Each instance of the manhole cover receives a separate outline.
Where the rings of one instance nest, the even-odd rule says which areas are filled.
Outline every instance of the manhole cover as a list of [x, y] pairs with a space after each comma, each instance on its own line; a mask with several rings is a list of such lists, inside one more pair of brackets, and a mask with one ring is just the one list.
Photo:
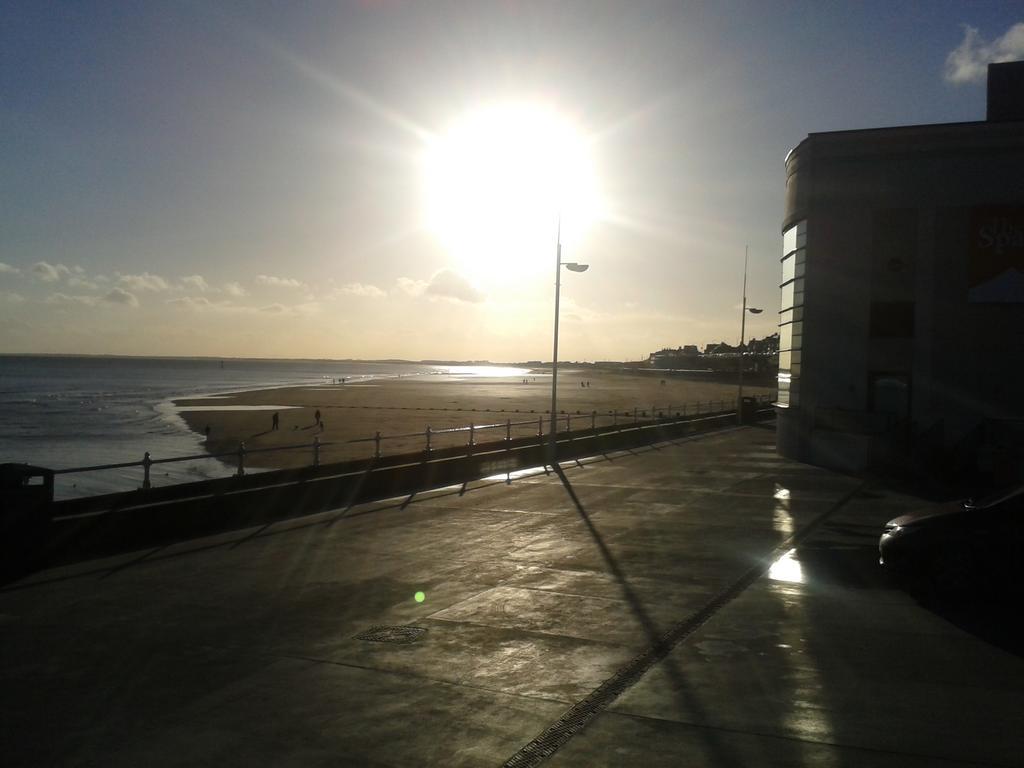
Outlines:
[[374, 642], [380, 642], [400, 644], [408, 644], [418, 640], [427, 632], [426, 628], [411, 626], [381, 626], [372, 628], [354, 637], [357, 639]]

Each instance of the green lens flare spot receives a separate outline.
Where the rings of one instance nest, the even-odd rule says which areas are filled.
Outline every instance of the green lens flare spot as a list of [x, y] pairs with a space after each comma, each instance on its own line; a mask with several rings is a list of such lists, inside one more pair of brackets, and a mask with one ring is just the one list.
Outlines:
[[424, 591], [417, 591], [414, 596], [416, 602], [420, 603], [424, 602], [426, 597]]

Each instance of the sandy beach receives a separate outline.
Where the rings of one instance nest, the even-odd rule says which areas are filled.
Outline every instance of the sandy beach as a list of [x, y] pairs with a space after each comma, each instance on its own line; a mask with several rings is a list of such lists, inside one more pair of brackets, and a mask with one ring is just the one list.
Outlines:
[[[501, 424], [500, 428], [476, 431], [476, 443], [504, 439], [507, 421], [527, 423], [512, 426], [513, 438], [537, 434], [540, 419], [550, 407], [550, 371], [539, 370], [523, 376], [494, 378], [482, 377], [417, 376], [302, 387], [266, 389], [210, 398], [174, 400], [181, 417], [198, 435], [210, 434], [204, 445], [210, 453], [234, 451], [242, 441], [248, 449], [308, 445], [317, 437], [326, 445], [321, 452], [322, 463], [372, 456], [375, 432], [380, 431], [382, 455], [423, 450], [427, 426], [433, 431], [470, 425]], [[598, 425], [612, 423], [611, 412], [651, 411], [676, 412], [710, 409], [709, 403], [735, 403], [736, 384], [642, 374], [571, 368], [559, 371], [558, 410], [570, 414], [574, 429], [587, 427], [595, 410]], [[296, 467], [312, 463], [312, 449], [297, 450], [251, 454], [245, 461], [251, 467]], [[432, 448], [467, 444], [466, 432], [432, 434]], [[765, 396], [773, 391], [770, 387], [745, 385], [744, 394]], [[278, 413], [279, 429], [272, 429], [273, 414]], [[321, 412], [322, 428], [316, 424], [315, 411]]]

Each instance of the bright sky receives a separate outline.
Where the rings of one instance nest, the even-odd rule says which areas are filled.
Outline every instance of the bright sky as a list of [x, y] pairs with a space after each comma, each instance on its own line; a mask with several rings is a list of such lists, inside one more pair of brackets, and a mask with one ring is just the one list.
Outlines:
[[7, 1], [0, 13], [0, 352], [364, 358], [550, 360], [556, 227], [562, 211], [563, 260], [590, 263], [587, 273], [562, 272], [561, 360], [637, 359], [664, 346], [738, 340], [744, 245], [750, 248], [748, 302], [770, 310], [747, 319], [748, 338], [775, 331], [785, 153], [812, 131], [985, 119], [984, 63], [1024, 58], [1024, 11], [1010, 2], [598, 2], [380, 1], [303, 3], [64, 3]]

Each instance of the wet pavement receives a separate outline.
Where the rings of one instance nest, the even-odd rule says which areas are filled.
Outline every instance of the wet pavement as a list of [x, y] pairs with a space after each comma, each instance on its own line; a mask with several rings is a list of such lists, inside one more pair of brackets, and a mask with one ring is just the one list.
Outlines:
[[881, 578], [875, 548], [881, 524], [921, 502], [856, 479], [778, 458], [771, 429], [750, 427], [564, 465], [564, 472], [494, 479], [36, 574], [0, 590], [0, 708], [4, 765], [587, 766], [849, 766], [1020, 765], [1024, 747], [1024, 655], [1008, 609], [996, 607], [986, 620], [931, 609]]

